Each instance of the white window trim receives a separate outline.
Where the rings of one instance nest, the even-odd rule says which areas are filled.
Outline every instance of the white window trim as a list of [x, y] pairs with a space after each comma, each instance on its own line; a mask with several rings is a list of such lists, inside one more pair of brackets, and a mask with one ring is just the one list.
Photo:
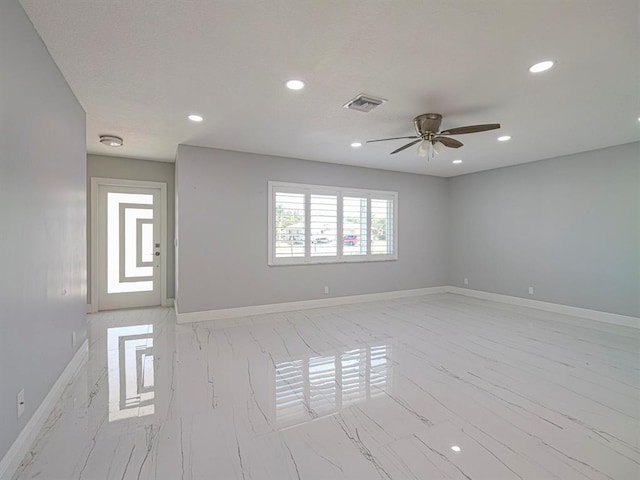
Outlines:
[[[268, 181], [268, 266], [275, 266], [323, 264], [332, 263], [358, 263], [388, 261], [398, 260], [398, 192], [354, 188], [272, 181]], [[288, 193], [305, 193], [305, 257], [276, 257], [275, 252], [276, 243], [274, 237], [275, 206], [274, 197], [275, 191], [285, 188]], [[337, 195], [337, 255], [333, 256], [319, 257], [310, 255], [310, 203], [309, 198], [311, 194], [330, 195]], [[367, 250], [365, 255], [343, 255], [343, 228], [343, 196], [359, 196], [367, 199]], [[371, 199], [393, 199], [393, 220], [392, 224], [393, 232], [393, 250], [391, 254], [371, 254]]]

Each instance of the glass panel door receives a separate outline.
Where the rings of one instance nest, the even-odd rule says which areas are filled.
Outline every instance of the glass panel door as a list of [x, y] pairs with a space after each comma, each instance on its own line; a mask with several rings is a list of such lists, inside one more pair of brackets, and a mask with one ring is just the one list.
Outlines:
[[100, 185], [98, 195], [98, 230], [99, 310], [161, 305], [160, 275], [160, 230], [159, 211], [160, 189], [126, 186]]

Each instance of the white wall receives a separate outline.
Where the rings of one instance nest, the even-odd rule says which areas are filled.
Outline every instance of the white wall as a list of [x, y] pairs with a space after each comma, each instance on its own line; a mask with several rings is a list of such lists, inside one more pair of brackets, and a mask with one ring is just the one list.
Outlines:
[[[175, 184], [174, 174], [175, 170], [175, 164], [171, 163], [98, 155], [87, 155], [87, 230], [88, 246], [91, 241], [91, 230], [90, 226], [91, 218], [91, 177], [98, 177], [161, 182], [167, 184], [167, 234], [168, 244], [162, 248], [162, 252], [167, 255], [167, 298], [173, 298], [175, 294], [175, 273], [174, 269], [175, 263], [174, 235], [175, 217], [175, 194], [174, 190]], [[88, 258], [88, 274], [90, 279], [91, 271], [90, 258]], [[88, 296], [90, 296], [90, 285], [88, 285]]]
[[[450, 179], [451, 224], [450, 284], [463, 287], [463, 278], [469, 278], [468, 288], [625, 315], [640, 316], [640, 143], [624, 145], [457, 177]], [[528, 295], [528, 286], [534, 286], [535, 295]]]
[[[447, 179], [277, 157], [186, 146], [179, 146], [177, 155], [176, 177], [178, 232], [178, 306], [180, 313], [324, 298], [323, 285], [330, 286], [330, 296], [342, 296], [420, 288], [446, 284], [448, 276], [448, 226]], [[397, 261], [348, 264], [334, 264], [299, 266], [267, 266], [267, 205], [269, 180], [397, 191], [399, 195], [399, 257]]]
[[[85, 114], [55, 65], [17, 0], [0, 1], [0, 63], [2, 70], [0, 85], [0, 249], [3, 253], [0, 283], [0, 453], [2, 458], [73, 356], [72, 331], [76, 332], [79, 347], [86, 335], [85, 168]], [[16, 395], [21, 388], [25, 389], [25, 413], [19, 420], [16, 414]]]

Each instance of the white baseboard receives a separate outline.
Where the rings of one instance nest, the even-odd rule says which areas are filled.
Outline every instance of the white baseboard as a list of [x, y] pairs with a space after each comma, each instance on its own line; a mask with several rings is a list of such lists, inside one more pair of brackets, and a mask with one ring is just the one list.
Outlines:
[[182, 324], [202, 321], [223, 320], [257, 315], [350, 304], [440, 293], [451, 293], [508, 304], [579, 317], [627, 327], [640, 328], [640, 318], [541, 301], [451, 286], [438, 286], [425, 288], [349, 296], [328, 298], [273, 304], [242, 307], [184, 313], [179, 313], [178, 302], [174, 301], [177, 323]]
[[461, 295], [503, 303], [519, 306], [532, 308], [545, 311], [579, 317], [602, 322], [635, 328], [640, 328], [640, 318], [587, 309], [542, 301], [511, 296], [487, 292], [457, 287], [450, 286], [446, 287], [448, 292]]
[[0, 463], [0, 480], [10, 480], [34, 442], [59, 399], [67, 385], [74, 379], [79, 369], [87, 358], [88, 348], [88, 340], [85, 340], [78, 350], [35, 412], [29, 420]]
[[448, 287], [429, 287], [417, 289], [338, 297], [316, 299], [303, 301], [232, 308], [184, 313], [179, 313], [177, 303], [176, 308], [177, 323], [181, 324], [194, 322], [227, 319], [257, 315], [308, 309], [342, 305], [407, 297], [446, 292]]

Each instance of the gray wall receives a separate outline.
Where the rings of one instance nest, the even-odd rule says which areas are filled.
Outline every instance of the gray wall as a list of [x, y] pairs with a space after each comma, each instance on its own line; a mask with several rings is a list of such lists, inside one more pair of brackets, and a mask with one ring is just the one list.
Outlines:
[[[72, 331], [77, 332], [78, 347], [86, 336], [86, 261], [85, 176], [86, 172], [85, 145], [85, 114], [55, 65], [17, 0], [0, 1], [0, 116], [0, 250], [3, 254], [0, 278], [0, 436], [0, 458], [4, 457], [11, 445], [73, 356]], [[23, 387], [25, 391], [25, 413], [19, 420], [16, 414], [16, 395]]]
[[[175, 250], [174, 246], [175, 206], [175, 181], [174, 177], [175, 167], [173, 163], [160, 162], [98, 155], [87, 155], [87, 227], [88, 249], [88, 279], [91, 274], [90, 251], [91, 234], [90, 230], [91, 220], [91, 178], [95, 177], [162, 182], [167, 184], [167, 234], [168, 244], [163, 250], [167, 256], [167, 296], [172, 299], [175, 294]], [[90, 285], [88, 285], [88, 298], [90, 298]]]
[[[187, 146], [179, 146], [176, 167], [178, 233], [178, 304], [180, 313], [235, 307], [324, 298], [323, 285], [329, 285], [331, 297], [419, 288], [446, 284], [448, 276], [448, 214], [447, 179], [292, 159]], [[398, 261], [300, 266], [267, 266], [267, 201], [269, 180], [397, 191], [399, 195], [399, 257]]]
[[[450, 284], [463, 287], [463, 278], [469, 278], [468, 288], [627, 315], [640, 316], [640, 142], [584, 153], [452, 178], [449, 193], [451, 212]], [[535, 295], [528, 295], [528, 286], [535, 286]]]

